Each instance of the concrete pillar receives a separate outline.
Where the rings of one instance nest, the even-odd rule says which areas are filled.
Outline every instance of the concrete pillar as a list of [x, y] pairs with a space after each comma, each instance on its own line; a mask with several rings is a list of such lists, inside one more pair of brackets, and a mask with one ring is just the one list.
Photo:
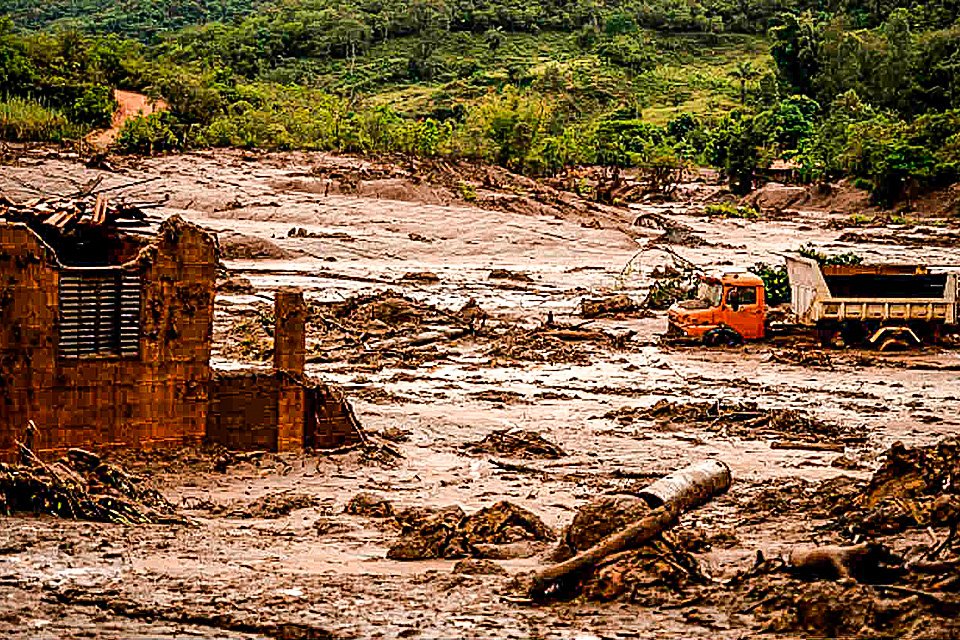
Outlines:
[[275, 304], [276, 327], [275, 327], [274, 366], [276, 370], [302, 375], [305, 367], [307, 308], [301, 291], [297, 289], [281, 289], [276, 293]]

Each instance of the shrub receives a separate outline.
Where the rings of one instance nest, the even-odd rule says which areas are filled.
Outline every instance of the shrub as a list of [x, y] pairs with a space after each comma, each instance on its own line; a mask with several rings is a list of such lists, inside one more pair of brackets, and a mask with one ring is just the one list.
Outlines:
[[716, 216], [728, 218], [755, 219], [760, 217], [760, 211], [756, 208], [748, 205], [744, 206], [731, 203], [726, 202], [722, 203], [708, 204], [705, 208], [706, 214], [710, 216]]
[[185, 149], [186, 143], [177, 119], [168, 112], [158, 112], [146, 116], [140, 115], [127, 121], [121, 130], [115, 143], [117, 151], [125, 153], [149, 155]]
[[81, 136], [84, 130], [73, 124], [61, 113], [48, 108], [35, 101], [15, 97], [0, 101], [0, 139], [13, 141], [56, 142]]

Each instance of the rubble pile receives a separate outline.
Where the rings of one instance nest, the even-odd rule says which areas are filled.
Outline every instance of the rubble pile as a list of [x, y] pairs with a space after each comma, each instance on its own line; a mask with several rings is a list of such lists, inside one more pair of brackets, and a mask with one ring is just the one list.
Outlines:
[[447, 311], [415, 300], [394, 291], [386, 290], [352, 297], [344, 301], [313, 303], [310, 319], [319, 330], [316, 334], [317, 340], [312, 346], [311, 362], [359, 362], [373, 368], [381, 367], [388, 361], [401, 361], [407, 364], [416, 364], [433, 359], [441, 359], [446, 356], [439, 345], [449, 344], [469, 335], [475, 335], [485, 329], [487, 314], [472, 300], [458, 310]]
[[490, 347], [483, 354], [491, 360], [491, 364], [498, 365], [515, 362], [522, 362], [587, 365], [593, 361], [589, 347], [591, 342], [609, 342], [609, 338], [601, 332], [579, 332], [568, 334], [562, 329], [556, 330], [545, 327], [539, 327], [531, 330], [513, 326], [498, 336]]
[[542, 437], [538, 432], [519, 429], [505, 429], [492, 432], [478, 442], [465, 445], [465, 449], [471, 453], [494, 454], [517, 458], [538, 458], [557, 459], [567, 455], [560, 447]]
[[174, 507], [157, 491], [143, 486], [141, 480], [120, 467], [103, 461], [99, 456], [81, 449], [70, 449], [64, 458], [49, 464], [44, 463], [28, 448], [21, 445], [22, 465], [0, 464], [0, 514], [5, 515], [22, 512], [52, 515], [63, 518], [123, 524], [140, 524], [166, 522], [180, 522]]
[[345, 509], [345, 513], [381, 520], [389, 527], [399, 531], [399, 537], [389, 550], [386, 557], [397, 560], [418, 560], [440, 558], [461, 558], [500, 559], [512, 557], [528, 557], [542, 551], [545, 543], [555, 539], [555, 533], [533, 513], [510, 502], [502, 501], [467, 516], [460, 506], [398, 508], [389, 501], [369, 493], [361, 493], [353, 497]]
[[629, 296], [622, 294], [615, 294], [599, 298], [582, 300], [580, 304], [580, 315], [585, 318], [591, 319], [595, 318], [613, 316], [621, 316], [625, 314], [631, 314], [641, 310], [642, 307], [632, 300]]
[[312, 495], [287, 491], [280, 491], [267, 494], [255, 500], [231, 505], [215, 510], [214, 512], [228, 517], [248, 519], [256, 518], [261, 519], [274, 519], [283, 517], [296, 510], [315, 507], [320, 504], [319, 498]]

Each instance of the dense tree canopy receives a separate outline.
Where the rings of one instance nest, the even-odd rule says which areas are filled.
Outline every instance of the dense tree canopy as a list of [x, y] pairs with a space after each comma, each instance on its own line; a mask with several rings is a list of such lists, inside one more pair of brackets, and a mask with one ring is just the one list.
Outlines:
[[109, 122], [115, 87], [146, 91], [167, 100], [171, 112], [134, 121], [119, 141], [128, 150], [153, 152], [208, 145], [343, 149], [473, 157], [529, 173], [554, 173], [574, 164], [594, 163], [615, 167], [675, 167], [693, 161], [722, 168], [735, 192], [749, 191], [759, 168], [776, 158], [794, 159], [807, 180], [826, 180], [850, 174], [884, 203], [960, 178], [960, 0], [776, 0], [411, 0], [0, 0], [0, 98], [0, 133], [9, 137], [60, 139]]

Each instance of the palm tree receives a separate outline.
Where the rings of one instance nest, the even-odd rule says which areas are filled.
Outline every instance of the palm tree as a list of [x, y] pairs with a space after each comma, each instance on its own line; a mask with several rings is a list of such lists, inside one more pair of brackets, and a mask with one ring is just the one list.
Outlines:
[[746, 86], [748, 82], [753, 80], [760, 76], [760, 71], [756, 69], [751, 61], [742, 61], [737, 63], [730, 75], [739, 81], [740, 85], [740, 98], [741, 104], [745, 104], [746, 100]]

